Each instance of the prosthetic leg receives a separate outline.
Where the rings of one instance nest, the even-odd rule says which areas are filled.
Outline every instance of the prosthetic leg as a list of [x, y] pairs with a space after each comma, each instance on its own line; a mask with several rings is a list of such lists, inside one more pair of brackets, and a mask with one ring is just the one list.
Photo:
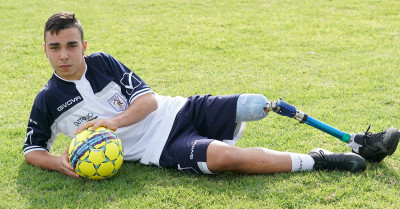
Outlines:
[[369, 127], [365, 133], [351, 134], [346, 133], [324, 123], [313, 118], [298, 110], [292, 105], [285, 102], [280, 98], [276, 101], [267, 102], [264, 112], [267, 114], [271, 111], [273, 111], [280, 115], [296, 119], [301, 123], [305, 123], [337, 138], [346, 143], [348, 147], [352, 148], [353, 152], [357, 153], [363, 157], [368, 161], [374, 163], [381, 162], [385, 157], [394, 153], [397, 147], [400, 137], [400, 131], [396, 128], [390, 128], [375, 134], [368, 132]]
[[264, 110], [267, 115], [270, 111], [271, 111], [275, 112], [280, 115], [290, 117], [288, 118], [293, 118], [297, 120], [301, 123], [305, 123], [311, 126], [331, 135], [337, 138], [346, 143], [348, 143], [351, 138], [354, 138], [354, 134], [351, 135], [315, 119], [305, 113], [302, 112], [296, 109], [296, 107], [283, 101], [281, 98], [276, 101], [267, 102], [266, 108], [265, 106]]

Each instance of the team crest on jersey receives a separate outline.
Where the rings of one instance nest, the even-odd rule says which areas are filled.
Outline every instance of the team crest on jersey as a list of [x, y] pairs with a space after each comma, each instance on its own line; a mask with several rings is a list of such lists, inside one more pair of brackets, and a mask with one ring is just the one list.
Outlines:
[[120, 112], [126, 110], [127, 106], [127, 102], [124, 100], [122, 96], [120, 96], [117, 92], [116, 94], [109, 99], [108, 98], [108, 102], [116, 111]]

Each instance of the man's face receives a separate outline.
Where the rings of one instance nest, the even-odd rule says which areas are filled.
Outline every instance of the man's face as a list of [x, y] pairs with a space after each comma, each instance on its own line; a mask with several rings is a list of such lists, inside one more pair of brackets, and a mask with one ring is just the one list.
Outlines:
[[46, 36], [45, 41], [44, 48], [47, 59], [48, 58], [51, 65], [54, 69], [57, 75], [64, 79], [69, 80], [79, 80], [83, 74], [85, 70], [86, 66], [85, 61], [83, 57], [85, 53], [87, 45], [86, 41], [82, 42], [80, 34], [77, 28], [73, 27], [68, 29], [62, 30], [57, 34], [51, 34], [50, 32], [46, 32]]

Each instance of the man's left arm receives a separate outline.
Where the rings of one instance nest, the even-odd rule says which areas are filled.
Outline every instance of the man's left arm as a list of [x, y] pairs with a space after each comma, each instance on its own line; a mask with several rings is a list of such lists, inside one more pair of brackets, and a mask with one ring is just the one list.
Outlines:
[[140, 121], [158, 108], [158, 104], [156, 99], [153, 93], [147, 93], [135, 99], [128, 107], [125, 111], [119, 114], [112, 118], [106, 119], [95, 119], [79, 126], [75, 133], [75, 134], [79, 133], [89, 127], [92, 127], [92, 131], [99, 127], [105, 127], [115, 131], [119, 128], [131, 125], [136, 123]]

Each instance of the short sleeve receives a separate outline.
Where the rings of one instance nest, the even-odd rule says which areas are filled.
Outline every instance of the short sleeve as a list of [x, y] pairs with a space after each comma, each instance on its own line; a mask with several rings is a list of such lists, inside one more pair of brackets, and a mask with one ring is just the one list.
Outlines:
[[129, 103], [132, 103], [135, 99], [144, 94], [146, 94], [150, 92], [153, 92], [149, 86], [137, 75], [131, 70], [123, 64], [108, 54], [107, 59], [109, 62], [110, 67], [116, 79], [116, 83], [121, 86], [121, 90], [125, 97], [128, 99]]
[[45, 101], [41, 99], [42, 94], [38, 94], [33, 105], [28, 123], [27, 128], [24, 146], [23, 145], [24, 155], [32, 151], [39, 150], [50, 151], [50, 150], [55, 139], [59, 132], [56, 127], [55, 122], [52, 118], [51, 115], [47, 109], [47, 105]]

